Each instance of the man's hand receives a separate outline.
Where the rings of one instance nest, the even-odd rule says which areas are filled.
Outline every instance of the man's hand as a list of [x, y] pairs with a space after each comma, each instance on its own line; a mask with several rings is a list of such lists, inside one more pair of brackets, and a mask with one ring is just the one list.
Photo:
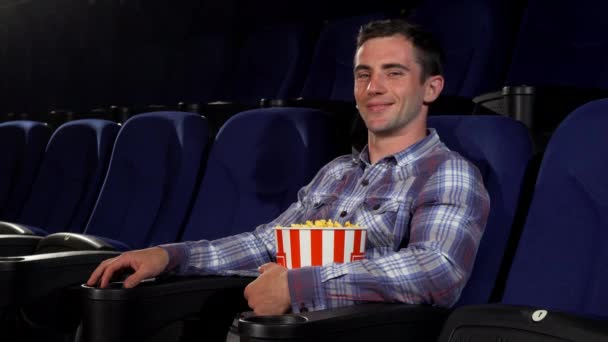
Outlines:
[[254, 281], [249, 284], [245, 289], [244, 294], [245, 298], [248, 302], [249, 307], [253, 310], [256, 315], [276, 315], [283, 314], [289, 311], [291, 300], [288, 286], [287, 269], [275, 263], [268, 263], [263, 265], [259, 269], [261, 275]]
[[125, 279], [123, 287], [127, 288], [131, 288], [137, 285], [143, 280], [147, 278], [154, 277], [161, 273], [166, 267], [169, 261], [169, 255], [165, 250], [159, 247], [155, 247], [146, 249], [126, 252], [117, 257], [105, 260], [97, 267], [88, 280], [86, 284], [89, 286], [94, 286], [98, 284], [100, 288], [106, 288], [116, 271], [130, 269], [135, 272]]

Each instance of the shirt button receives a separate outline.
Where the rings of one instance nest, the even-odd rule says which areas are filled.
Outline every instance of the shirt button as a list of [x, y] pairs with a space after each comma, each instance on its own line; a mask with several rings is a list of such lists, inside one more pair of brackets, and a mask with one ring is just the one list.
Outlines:
[[362, 186], [366, 186], [370, 183], [369, 182], [367, 179], [363, 179], [365, 180], [362, 180], [361, 184]]
[[340, 217], [345, 217], [347, 215], [347, 211], [343, 211], [340, 213]]

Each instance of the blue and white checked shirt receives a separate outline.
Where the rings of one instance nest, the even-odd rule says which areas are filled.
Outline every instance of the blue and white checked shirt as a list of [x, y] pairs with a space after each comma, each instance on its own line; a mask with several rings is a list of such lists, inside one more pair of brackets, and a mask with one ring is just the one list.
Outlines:
[[430, 129], [427, 137], [401, 152], [370, 165], [367, 147], [359, 154], [339, 157], [322, 168], [311, 182], [299, 191], [298, 200], [272, 222], [258, 226], [255, 231], [212, 241], [186, 242], [161, 246], [169, 252], [170, 262], [167, 269], [182, 275], [201, 274], [257, 274], [256, 267], [275, 260], [276, 251], [273, 227], [319, 219], [332, 219], [342, 223], [349, 221], [367, 228], [366, 259], [354, 262], [288, 270], [288, 278], [293, 312], [326, 309], [373, 301], [397, 302], [417, 304], [425, 303], [449, 308], [456, 302], [471, 273], [479, 243], [485, 227], [489, 210], [489, 197], [476, 167], [455, 152], [449, 150], [440, 140], [435, 130]]

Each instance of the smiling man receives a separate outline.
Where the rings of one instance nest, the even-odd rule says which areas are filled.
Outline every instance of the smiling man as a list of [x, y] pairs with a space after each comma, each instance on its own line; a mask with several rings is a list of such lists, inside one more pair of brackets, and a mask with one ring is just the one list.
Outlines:
[[[311, 182], [299, 191], [298, 200], [273, 221], [258, 227], [252, 232], [212, 241], [205, 240], [184, 242], [124, 253], [120, 256], [103, 262], [90, 277], [87, 285], [106, 287], [115, 271], [125, 268], [136, 270], [125, 282], [126, 287], [136, 286], [142, 279], [167, 272], [184, 275], [201, 274], [221, 274], [227, 271], [258, 269], [260, 276], [247, 287], [244, 294], [256, 314], [275, 314], [332, 308], [370, 301], [380, 301], [425, 304], [448, 307], [456, 302], [470, 275], [489, 211], [489, 198], [477, 169], [460, 155], [449, 150], [441, 141], [436, 131], [426, 126], [429, 103], [438, 97], [443, 87], [440, 49], [431, 36], [417, 27], [400, 20], [373, 21], [361, 28], [358, 37], [354, 71], [355, 85], [354, 90], [357, 106], [368, 130], [368, 144], [360, 153], [339, 157], [323, 167]], [[318, 219], [330, 219], [343, 223], [350, 221], [367, 228], [366, 259], [353, 262], [288, 270], [274, 263], [276, 254], [273, 228]]]

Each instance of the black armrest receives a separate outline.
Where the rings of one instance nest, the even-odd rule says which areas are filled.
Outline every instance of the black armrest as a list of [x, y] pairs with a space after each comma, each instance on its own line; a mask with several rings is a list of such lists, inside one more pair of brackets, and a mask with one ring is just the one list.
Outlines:
[[566, 86], [534, 86], [523, 85], [519, 86], [506, 86], [500, 91], [485, 94], [475, 97], [473, 101], [477, 107], [488, 109], [496, 113], [514, 118], [524, 122], [529, 128], [553, 129], [572, 111], [578, 107], [590, 101], [608, 97], [608, 90], [593, 88], [581, 88]]
[[199, 111], [207, 120], [209, 129], [211, 130], [210, 138], [214, 137], [216, 134], [226, 121], [236, 114], [243, 111], [258, 108], [258, 106], [246, 105], [238, 103], [225, 101], [216, 101], [200, 105]]
[[97, 237], [91, 235], [68, 233], [54, 233], [56, 234], [51, 234], [43, 238], [39, 243], [36, 250], [37, 254], [62, 252], [73, 251], [114, 251], [117, 249], [105, 241]]
[[174, 277], [143, 283], [133, 289], [123, 289], [121, 283], [113, 283], [112, 288], [101, 289], [82, 286], [83, 295], [82, 335], [85, 341], [142, 341], [153, 335], [169, 323], [197, 316], [197, 325], [201, 330], [205, 340], [217, 340], [226, 336], [231, 321], [237, 313], [247, 309], [247, 304], [243, 297], [244, 288], [254, 278], [238, 277], [223, 277], [209, 276], [207, 277]]
[[435, 341], [440, 332], [442, 325], [449, 314], [449, 310], [430, 306], [383, 303], [371, 303], [351, 306], [336, 309], [276, 316], [257, 316], [250, 312], [243, 313], [240, 318], [235, 319], [229, 333], [228, 341], [301, 341], [305, 340], [316, 341], [373, 341], [379, 338], [383, 341]]
[[80, 251], [76, 252], [70, 252], [43, 254], [20, 257], [8, 257], [0, 258], [0, 308], [5, 308], [11, 306], [18, 306], [31, 303], [52, 293], [72, 285], [80, 284], [87, 280], [94, 269], [104, 260], [118, 255], [118, 252], [102, 251]]
[[485, 112], [489, 110], [498, 114], [511, 117], [524, 123], [530, 130], [538, 151], [543, 151], [554, 130], [564, 118], [576, 108], [590, 101], [608, 97], [608, 90], [600, 89], [579, 88], [566, 86], [524, 86], [506, 86], [501, 91], [484, 94], [473, 99], [476, 105], [475, 113]]
[[34, 235], [10, 235], [0, 235], [0, 257], [21, 256], [26, 255], [30, 255], [35, 253], [36, 247], [43, 237]]
[[458, 308], [451, 314], [444, 327], [438, 341], [444, 342], [451, 341], [568, 341], [608, 341], [608, 320], [590, 319], [566, 313], [530, 307], [502, 305], [484, 305]]
[[35, 233], [26, 226], [16, 223], [8, 222], [4, 221], [0, 221], [0, 234], [23, 235], [35, 235]]

